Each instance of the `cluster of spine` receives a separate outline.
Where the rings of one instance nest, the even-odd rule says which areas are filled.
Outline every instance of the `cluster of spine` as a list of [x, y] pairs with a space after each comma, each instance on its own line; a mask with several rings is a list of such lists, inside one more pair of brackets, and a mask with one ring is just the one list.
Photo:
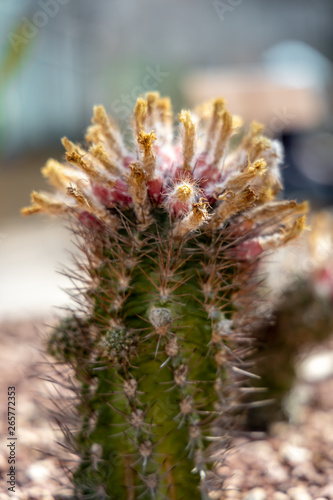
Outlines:
[[281, 145], [262, 136], [263, 126], [254, 122], [235, 148], [230, 147], [243, 123], [227, 111], [223, 99], [216, 99], [198, 108], [197, 112], [182, 111], [179, 115], [180, 129], [175, 138], [170, 100], [152, 91], [136, 102], [133, 119], [134, 148], [127, 148], [115, 124], [101, 105], [95, 107], [93, 121], [86, 134], [86, 147], [62, 139], [66, 152], [66, 164], [50, 159], [41, 172], [57, 190], [54, 195], [32, 192], [32, 205], [22, 210], [24, 215], [39, 213], [67, 215], [75, 221], [85, 259], [79, 266], [81, 273], [73, 273], [73, 278], [78, 280], [76, 297], [81, 307], [57, 327], [49, 340], [49, 350], [59, 361], [73, 366], [76, 378], [78, 426], [70, 440], [72, 448], [81, 458], [73, 476], [77, 498], [157, 499], [219, 498], [224, 479], [217, 472], [230, 442], [235, 416], [244, 406], [244, 396], [251, 392], [247, 379], [253, 377], [249, 356], [252, 351], [251, 329], [256, 320], [256, 271], [258, 262], [267, 249], [279, 247], [300, 234], [305, 224], [306, 204], [273, 199], [281, 188], [280, 167], [282, 156]]

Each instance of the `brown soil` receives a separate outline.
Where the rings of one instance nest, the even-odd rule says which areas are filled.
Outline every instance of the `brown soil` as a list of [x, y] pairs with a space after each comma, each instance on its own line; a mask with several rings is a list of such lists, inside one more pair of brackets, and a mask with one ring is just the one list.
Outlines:
[[[26, 322], [0, 324], [0, 402], [2, 438], [0, 452], [0, 500], [11, 498], [30, 500], [49, 500], [70, 495], [69, 482], [63, 469], [52, 455], [56, 449], [55, 440], [60, 439], [59, 432], [51, 427], [49, 418], [44, 408], [45, 404], [55, 392], [51, 385], [35, 377], [44, 361], [40, 351], [45, 330], [41, 321]], [[333, 499], [333, 377], [314, 383], [303, 383], [294, 389], [302, 394], [295, 413], [294, 422], [281, 422], [273, 424], [268, 435], [254, 435], [236, 439], [228, 457], [228, 465], [224, 470], [229, 476], [224, 494], [215, 495], [217, 499], [272, 500], [290, 500]], [[8, 457], [7, 390], [9, 386], [16, 386], [16, 492], [9, 495], [6, 475], [9, 471]], [[332, 345], [328, 343], [325, 349], [331, 349]], [[63, 461], [62, 466], [68, 465]]]

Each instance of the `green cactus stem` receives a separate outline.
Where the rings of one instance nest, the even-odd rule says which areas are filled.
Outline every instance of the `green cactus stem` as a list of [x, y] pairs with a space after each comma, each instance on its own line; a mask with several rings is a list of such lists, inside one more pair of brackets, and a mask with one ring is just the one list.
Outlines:
[[50, 159], [41, 172], [57, 190], [54, 195], [32, 192], [32, 206], [23, 209], [23, 214], [43, 213], [68, 216], [73, 222], [83, 250], [78, 287], [82, 313], [73, 313], [54, 330], [48, 344], [49, 353], [74, 369], [77, 399], [76, 412], [80, 423], [67, 438], [80, 459], [73, 477], [76, 498], [181, 500], [214, 498], [214, 492], [223, 487], [223, 479], [218, 472], [218, 465], [223, 463], [237, 417], [246, 403], [243, 397], [251, 391], [247, 378], [254, 377], [248, 357], [252, 350], [251, 330], [259, 319], [256, 310], [256, 273], [261, 256], [298, 236], [304, 227], [307, 204], [273, 199], [281, 188], [280, 169], [282, 154], [280, 145], [262, 136], [263, 127], [254, 122], [234, 151], [229, 144], [241, 126], [240, 119], [227, 112], [223, 99], [216, 99], [201, 107], [195, 115], [183, 110], [179, 115], [180, 129], [175, 139], [170, 101], [153, 91], [137, 101], [133, 118], [134, 148], [126, 147], [119, 131], [102, 106], [95, 106], [92, 124], [88, 129], [86, 149], [63, 138], [67, 164]]

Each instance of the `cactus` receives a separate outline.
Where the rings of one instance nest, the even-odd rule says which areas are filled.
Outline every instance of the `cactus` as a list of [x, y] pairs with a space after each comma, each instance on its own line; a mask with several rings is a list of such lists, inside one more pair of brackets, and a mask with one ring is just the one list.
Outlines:
[[[288, 407], [290, 392], [297, 381], [297, 363], [317, 345], [322, 343], [333, 333], [333, 315], [332, 311], [333, 295], [333, 215], [329, 212], [324, 210], [312, 214], [310, 220], [311, 232], [303, 234], [296, 254], [295, 248], [288, 249], [280, 259], [278, 270], [282, 269], [288, 280], [280, 290], [275, 299], [275, 306], [272, 312], [274, 322], [264, 322], [254, 334], [258, 345], [256, 353], [256, 373], [261, 377], [255, 384], [264, 384], [266, 388], [265, 394], [275, 402], [267, 408], [254, 408], [247, 412], [247, 427], [261, 431], [268, 429], [273, 422], [291, 418]], [[286, 265], [290, 271], [286, 274]]]
[[303, 278], [292, 284], [284, 293], [273, 312], [274, 324], [262, 325], [255, 333], [258, 344], [256, 367], [256, 372], [261, 378], [257, 381], [266, 388], [265, 395], [274, 401], [266, 408], [251, 408], [247, 415], [247, 427], [253, 430], [267, 430], [273, 422], [284, 420], [289, 417], [285, 404], [296, 378], [296, 364], [301, 353], [309, 352], [314, 346], [327, 339], [333, 331], [332, 303], [319, 296], [315, 292], [311, 282]]
[[63, 424], [67, 444], [81, 459], [72, 474], [76, 498], [143, 499], [179, 499], [219, 498], [217, 491], [224, 486], [217, 466], [223, 464], [237, 418], [252, 390], [247, 381], [253, 376], [248, 358], [252, 350], [251, 330], [260, 319], [256, 293], [258, 264], [262, 255], [298, 236], [305, 225], [306, 204], [273, 199], [281, 188], [280, 167], [283, 155], [279, 143], [263, 137], [263, 126], [254, 122], [238, 144], [236, 137], [242, 124], [240, 118], [227, 112], [223, 98], [202, 105], [195, 114], [183, 110], [179, 115], [180, 131], [174, 140], [171, 102], [153, 91], [136, 102], [133, 119], [134, 147], [126, 146], [119, 130], [102, 106], [95, 106], [92, 124], [87, 131], [85, 148], [63, 137], [67, 163], [50, 159], [41, 172], [57, 190], [55, 194], [32, 192], [32, 205], [22, 210], [23, 214], [44, 213], [68, 217], [80, 240], [84, 258], [73, 275], [77, 282], [77, 300], [81, 306], [56, 327], [49, 339], [48, 350], [59, 362], [71, 366], [75, 373], [76, 414], [77, 428], [71, 431]]

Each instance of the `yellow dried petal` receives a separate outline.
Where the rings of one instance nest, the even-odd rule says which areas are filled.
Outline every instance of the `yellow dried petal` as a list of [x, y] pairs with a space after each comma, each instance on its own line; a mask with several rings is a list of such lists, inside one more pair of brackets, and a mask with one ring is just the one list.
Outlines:
[[184, 132], [183, 139], [183, 167], [184, 171], [190, 171], [192, 170], [191, 166], [191, 162], [193, 158], [194, 154], [195, 140], [195, 126], [192, 119], [190, 111], [182, 110], [179, 116], [179, 120], [181, 124], [182, 122]]
[[72, 180], [66, 175], [64, 166], [57, 161], [52, 158], [48, 160], [46, 164], [41, 170], [42, 175], [49, 180], [52, 185], [62, 191], [64, 191]]
[[147, 115], [147, 104], [146, 100], [140, 97], [137, 100], [134, 111], [135, 120], [136, 128], [136, 134], [139, 135], [141, 131], [145, 130], [145, 126]]

